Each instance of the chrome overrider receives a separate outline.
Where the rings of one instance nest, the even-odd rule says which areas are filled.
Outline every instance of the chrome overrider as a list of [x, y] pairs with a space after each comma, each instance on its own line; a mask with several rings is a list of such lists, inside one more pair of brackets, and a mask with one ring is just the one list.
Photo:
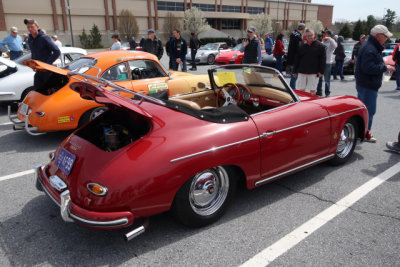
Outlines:
[[[128, 222], [128, 218], [122, 218], [117, 220], [109, 221], [94, 221], [85, 219], [78, 216], [72, 213], [70, 207], [71, 203], [70, 190], [65, 190], [60, 194], [61, 204], [55, 199], [44, 185], [41, 179], [40, 174], [42, 171], [42, 166], [38, 164], [35, 168], [35, 172], [36, 188], [40, 191], [44, 191], [49, 198], [60, 207], [60, 212], [62, 219], [66, 222], [79, 222], [85, 225], [97, 227], [113, 227], [126, 225]], [[142, 225], [125, 234], [124, 237], [126, 241], [129, 241], [141, 234], [145, 232], [146, 225]]]
[[33, 127], [29, 125], [29, 115], [31, 114], [31, 110], [29, 109], [25, 115], [25, 122], [19, 120], [17, 114], [11, 114], [11, 105], [8, 105], [8, 115], [9, 119], [13, 124], [13, 130], [15, 131], [20, 130], [24, 130], [24, 129], [31, 135], [40, 135], [45, 134], [41, 132], [37, 132], [38, 127]]

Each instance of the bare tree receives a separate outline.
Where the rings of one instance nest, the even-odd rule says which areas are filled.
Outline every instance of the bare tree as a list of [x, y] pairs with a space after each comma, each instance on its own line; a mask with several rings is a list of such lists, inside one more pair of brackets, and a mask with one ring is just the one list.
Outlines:
[[184, 32], [187, 34], [194, 32], [196, 36], [200, 33], [208, 31], [211, 27], [210, 26], [207, 22], [204, 12], [203, 12], [196, 7], [192, 7], [192, 8], [185, 11], [184, 14]]
[[[249, 25], [253, 26], [256, 28], [256, 32], [259, 33], [261, 38], [267, 33], [269, 33], [273, 30], [272, 27], [272, 21], [268, 14], [262, 13], [261, 13], [254, 16], [254, 19], [249, 22]], [[280, 25], [280, 24], [277, 24], [274, 26], [278, 25], [277, 30], [278, 31], [282, 31], [278, 29], [281, 28]]]
[[163, 32], [165, 39], [167, 39], [168, 40], [171, 35], [173, 30], [176, 29], [180, 29], [181, 26], [179, 20], [172, 12], [168, 12], [164, 21], [163, 28]]
[[129, 40], [133, 37], [136, 37], [139, 31], [139, 27], [135, 16], [128, 10], [121, 10], [119, 17], [119, 32], [122, 39]]

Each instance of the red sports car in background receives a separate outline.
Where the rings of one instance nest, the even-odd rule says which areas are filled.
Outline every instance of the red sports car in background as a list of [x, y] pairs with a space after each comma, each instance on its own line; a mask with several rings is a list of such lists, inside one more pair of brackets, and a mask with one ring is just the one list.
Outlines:
[[[237, 44], [233, 49], [226, 51], [221, 51], [217, 57], [216, 56], [215, 63], [216, 65], [220, 65], [237, 64], [241, 64], [244, 54], [244, 52], [240, 52], [240, 50], [241, 44]], [[263, 47], [260, 53], [265, 54], [265, 50]]]
[[[366, 107], [359, 99], [351, 96], [338, 96], [323, 98], [301, 91], [291, 90], [281, 74], [274, 69], [255, 65], [228, 65], [209, 69], [211, 89], [170, 97], [166, 94], [157, 98], [128, 90], [97, 77], [86, 76], [86, 81], [73, 83], [70, 87], [86, 99], [92, 99], [109, 107], [109, 109], [71, 134], [50, 156], [50, 161], [47, 165], [36, 168], [36, 184], [38, 189], [44, 191], [60, 208], [62, 218], [68, 222], [75, 222], [89, 227], [101, 229], [113, 229], [131, 226], [137, 220], [170, 210], [179, 221], [190, 226], [202, 226], [212, 223], [222, 216], [232, 199], [237, 185], [242, 184], [251, 189], [327, 160], [334, 165], [345, 163], [352, 155], [357, 142], [365, 138], [368, 115]], [[144, 224], [125, 235], [128, 240], [144, 231]]]

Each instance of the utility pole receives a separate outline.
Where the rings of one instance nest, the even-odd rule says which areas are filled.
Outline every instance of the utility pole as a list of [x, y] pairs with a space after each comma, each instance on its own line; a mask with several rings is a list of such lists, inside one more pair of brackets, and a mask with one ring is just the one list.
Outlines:
[[69, 1], [70, 0], [67, 0], [67, 6], [69, 19], [70, 29], [71, 34], [72, 46], [72, 47], [76, 46], [74, 44], [73, 32], [72, 28], [71, 13], [70, 14], [71, 7]]

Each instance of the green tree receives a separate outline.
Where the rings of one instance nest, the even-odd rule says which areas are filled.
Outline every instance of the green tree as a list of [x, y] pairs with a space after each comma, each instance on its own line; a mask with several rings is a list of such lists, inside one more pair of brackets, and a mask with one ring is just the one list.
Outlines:
[[321, 34], [321, 33], [324, 29], [324, 27], [321, 21], [317, 20], [312, 20], [306, 23], [306, 27], [307, 29], [311, 29], [314, 30], [315, 35]]
[[102, 48], [101, 41], [101, 34], [96, 24], [95, 26], [95, 23], [90, 31], [89, 40], [90, 38], [90, 43], [91, 47], [89, 48]]
[[83, 47], [84, 48], [89, 48], [90, 46], [90, 42], [87, 34], [86, 33], [84, 27], [81, 35], [79, 35], [79, 39], [81, 44]]
[[211, 27], [210, 26], [207, 22], [204, 12], [199, 9], [196, 7], [192, 7], [191, 9], [187, 9], [184, 13], [184, 20], [183, 18], [184, 26], [184, 32], [188, 34], [192, 33], [193, 32], [196, 36], [201, 33], [204, 32], [208, 31]]
[[377, 22], [374, 16], [373, 15], [369, 15], [367, 18], [367, 23], [366, 21], [367, 26], [365, 35], [366, 34], [369, 34], [371, 29], [377, 24]]
[[353, 29], [353, 31], [352, 36], [353, 40], [359, 40], [360, 35], [362, 34], [366, 34], [367, 33], [366, 26], [367, 28], [367, 24], [363, 21], [362, 23], [361, 20], [358, 20], [355, 25]]
[[395, 24], [395, 20], [397, 16], [396, 17], [396, 12], [391, 10], [392, 9], [387, 9], [387, 12], [383, 19], [383, 21], [386, 27], [390, 30], [391, 30], [393, 25]]
[[352, 33], [351, 31], [348, 23], [345, 23], [339, 32], [339, 35], [343, 36], [345, 38], [350, 38], [352, 37]]
[[136, 18], [132, 13], [131, 11], [125, 9], [121, 11], [119, 15], [119, 25], [118, 29], [121, 36], [124, 40], [131, 40], [132, 37], [136, 37], [139, 31], [139, 27]]

